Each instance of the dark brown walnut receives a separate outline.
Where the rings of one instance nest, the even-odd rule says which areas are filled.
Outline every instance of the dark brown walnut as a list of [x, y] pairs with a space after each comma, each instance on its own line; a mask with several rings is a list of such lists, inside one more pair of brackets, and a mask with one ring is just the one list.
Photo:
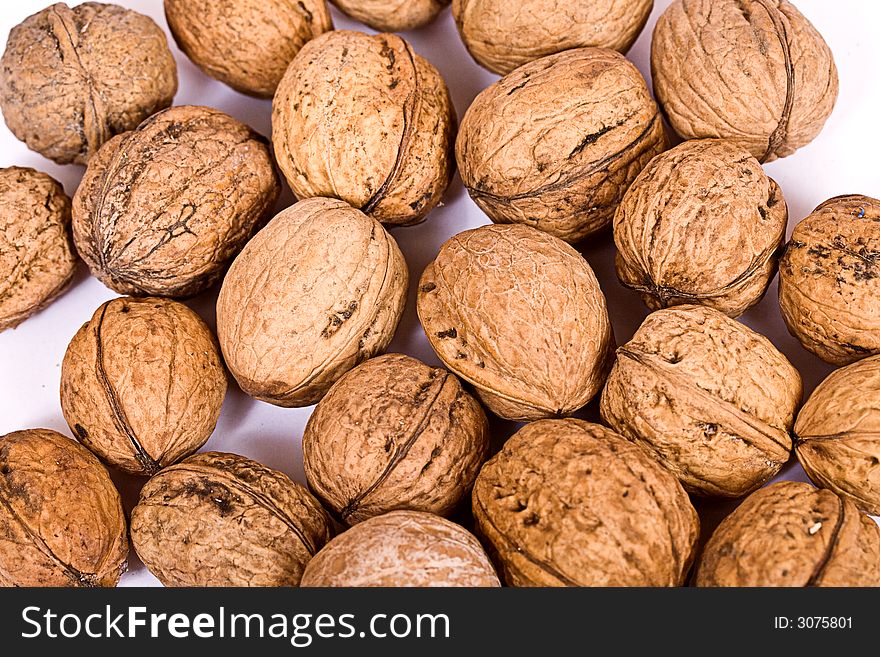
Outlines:
[[93, 158], [73, 199], [73, 232], [77, 249], [95, 276], [110, 288], [123, 294], [189, 297], [212, 285], [270, 212], [280, 192], [280, 184], [266, 140], [239, 121], [217, 110], [195, 106], [176, 106], [152, 116], [133, 131], [113, 138]]
[[445, 83], [432, 65], [418, 55], [406, 41], [392, 34], [369, 35], [351, 31], [334, 31], [310, 41], [293, 60], [278, 88], [273, 104], [273, 143], [280, 167], [297, 198], [332, 197], [343, 200], [384, 224], [410, 225], [421, 221], [439, 203], [455, 169], [450, 155], [456, 126], [455, 112]]
[[79, 440], [105, 462], [132, 474], [149, 476], [191, 454], [205, 443], [215, 428], [226, 391], [226, 375], [215, 338], [199, 316], [181, 303], [157, 298], [118, 298], [102, 304], [74, 336], [64, 357], [61, 374], [61, 406], [66, 421]]
[[617, 359], [609, 375], [600, 403], [601, 416], [608, 425], [644, 449], [679, 477], [687, 491], [702, 495], [737, 497], [748, 494], [775, 476], [789, 459], [792, 446], [790, 433], [803, 391], [799, 373], [769, 340], [718, 311], [704, 306], [685, 305], [651, 313], [629, 343], [617, 349]]
[[256, 586], [298, 586], [305, 564], [330, 538], [329, 519], [317, 501], [306, 489], [290, 480], [285, 474], [238, 455], [206, 451], [164, 469], [147, 482], [132, 513], [131, 536], [135, 550], [148, 569], [166, 586]]
[[763, 162], [790, 155], [816, 138], [833, 109], [838, 95], [838, 75], [831, 51], [811, 23], [790, 3], [784, 0], [675, 0], [659, 18], [653, 33], [651, 63], [655, 94], [673, 128], [685, 139], [718, 137], [732, 140]]
[[114, 587], [125, 570], [128, 551], [127, 527], [119, 495], [103, 465], [86, 449], [74, 441], [51, 430], [35, 429], [14, 432], [0, 437], [0, 586], [43, 587]]
[[447, 241], [422, 275], [417, 298], [418, 315], [433, 349], [451, 371], [474, 386], [479, 397], [497, 416], [513, 420], [527, 420], [568, 415], [585, 405], [601, 388], [610, 364], [614, 341], [604, 296], [591, 267], [577, 251], [557, 238], [524, 225], [491, 225], [460, 233]]
[[700, 523], [689, 498], [675, 477], [634, 445], [605, 427], [574, 419], [537, 421], [520, 429], [482, 469], [475, 484], [472, 501], [478, 530], [488, 543], [508, 586], [682, 586], [695, 555]]
[[834, 494], [800, 482], [780, 482], [766, 487], [752, 494], [718, 526], [704, 549], [696, 574], [696, 585], [704, 587], [880, 587], [880, 529], [870, 518], [860, 513], [853, 503]]
[[11, 30], [0, 65], [0, 106], [9, 129], [31, 149], [61, 164], [72, 163], [84, 164], [113, 136], [134, 128], [147, 117], [170, 105], [177, 90], [177, 70], [164, 33], [151, 18], [117, 5], [87, 2], [72, 8], [63, 3], [54, 4], [28, 18]]
[[722, 140], [694, 140], [682, 144], [654, 158], [629, 188], [614, 218], [614, 237], [617, 248], [617, 274], [623, 284], [638, 291], [647, 306], [653, 310], [685, 303], [695, 303], [713, 307], [732, 317], [738, 316], [760, 301], [775, 274], [787, 224], [788, 210], [779, 186], [764, 173], [759, 162], [735, 143]]
[[667, 141], [659, 112], [638, 69], [617, 52], [596, 48], [580, 48], [552, 55], [524, 65], [483, 91], [469, 108], [463, 120], [456, 145], [456, 156], [463, 183], [478, 206], [496, 223], [524, 223], [574, 243], [608, 226], [627, 188], [650, 159], [667, 148]]
[[385, 32], [396, 32], [414, 29], [424, 26], [431, 22], [450, 4], [449, 0], [331, 0], [337, 7], [349, 16], [377, 30]]

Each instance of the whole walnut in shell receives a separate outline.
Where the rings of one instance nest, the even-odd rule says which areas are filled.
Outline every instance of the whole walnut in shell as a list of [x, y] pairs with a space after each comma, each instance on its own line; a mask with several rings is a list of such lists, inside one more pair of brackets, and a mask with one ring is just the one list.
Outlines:
[[156, 114], [132, 131], [111, 139], [90, 162], [73, 200], [73, 232], [77, 249], [96, 277], [109, 287], [122, 294], [182, 297], [194, 295], [212, 285], [222, 274], [227, 265], [270, 212], [280, 192], [280, 183], [266, 141], [239, 121], [219, 111], [205, 107], [177, 106]]
[[638, 69], [618, 53], [607, 49], [581, 48], [545, 57], [520, 67], [479, 94], [463, 118], [456, 146], [456, 156], [463, 183], [478, 206], [496, 223], [524, 223], [574, 243], [608, 226], [627, 188], [650, 159], [667, 148], [667, 141], [659, 112]]
[[433, 262], [423, 271], [417, 297], [418, 315], [433, 349], [452, 372], [473, 385], [479, 398], [496, 414], [509, 420], [527, 420], [568, 415], [585, 405], [601, 389], [610, 362], [614, 341], [604, 296], [590, 266], [576, 250], [557, 238], [524, 225], [490, 225], [460, 233], [446, 242]]
[[614, 217], [614, 236], [617, 249], [617, 272], [622, 284], [638, 291], [651, 310], [686, 303], [709, 305], [735, 318], [760, 301], [776, 272], [779, 253], [784, 242], [788, 211], [779, 186], [765, 175], [758, 161], [734, 143], [720, 140], [694, 140], [682, 144], [654, 158], [629, 188]]
[[453, 174], [451, 155], [456, 119], [446, 84], [432, 65], [415, 53], [406, 40], [391, 34], [369, 35], [351, 31], [333, 31], [308, 42], [292, 62], [278, 88], [273, 104], [273, 143], [280, 167], [297, 198], [332, 197], [343, 200], [384, 224], [410, 225], [420, 221], [438, 204]]
[[303, 200], [279, 214], [251, 240], [227, 272], [217, 303], [218, 336], [227, 365], [246, 394], [280, 406], [306, 406], [316, 403], [345, 372], [383, 351], [391, 340], [404, 310], [408, 281], [408, 269], [396, 242], [375, 220], [337, 199], [318, 198]]
[[397, 32], [419, 28], [431, 22], [450, 4], [450, 0], [331, 0], [337, 7], [349, 16], [377, 30], [387, 32]]
[[74, 441], [51, 430], [34, 429], [14, 432], [0, 437], [0, 586], [114, 587], [125, 570], [128, 551], [127, 527], [119, 495], [103, 465], [86, 449]]
[[460, 526], [433, 514], [413, 511], [395, 511], [363, 521], [330, 541], [307, 565], [301, 583], [302, 587], [498, 587], [500, 583], [492, 565], [477, 539]]
[[651, 63], [655, 94], [671, 125], [684, 139], [718, 137], [732, 140], [763, 162], [790, 155], [816, 138], [833, 109], [838, 95], [838, 75], [831, 51], [810, 22], [787, 0], [675, 0], [659, 18], [653, 33]]
[[780, 482], [766, 487], [752, 494], [718, 526], [705, 547], [696, 573], [696, 585], [706, 587], [829, 587], [880, 586], [880, 528], [869, 518], [859, 512], [853, 503], [834, 494], [800, 482]]
[[603, 421], [669, 468], [691, 493], [739, 498], [769, 481], [789, 459], [792, 446], [790, 432], [803, 391], [799, 373], [769, 340], [716, 310], [703, 306], [685, 305], [652, 313], [636, 332], [631, 341], [617, 350], [617, 357], [601, 397], [600, 410]]
[[135, 550], [148, 569], [166, 586], [298, 586], [305, 565], [330, 537], [329, 518], [307, 489], [290, 480], [285, 474], [238, 455], [215, 452], [207, 452], [194, 455], [161, 471], [146, 483], [131, 517], [131, 538]]
[[149, 116], [170, 105], [177, 90], [177, 69], [163, 31], [151, 18], [117, 5], [86, 2], [72, 8], [63, 3], [56, 3], [30, 17], [11, 30], [0, 64], [0, 106], [9, 129], [31, 149], [61, 164], [72, 163], [84, 164], [113, 136], [134, 128]]

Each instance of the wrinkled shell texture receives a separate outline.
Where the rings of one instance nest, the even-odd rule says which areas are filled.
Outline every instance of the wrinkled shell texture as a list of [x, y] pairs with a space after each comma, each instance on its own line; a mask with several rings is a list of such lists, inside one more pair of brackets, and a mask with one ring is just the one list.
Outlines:
[[659, 18], [653, 33], [651, 63], [655, 94], [673, 128], [684, 138], [719, 137], [733, 140], [763, 162], [790, 155], [816, 137], [833, 109], [838, 95], [838, 75], [831, 51], [819, 33], [792, 4], [783, 0], [676, 0]]
[[524, 223], [574, 243], [608, 226], [627, 188], [650, 160], [668, 147], [659, 111], [639, 71], [619, 53], [606, 49], [583, 48], [548, 56], [519, 68], [479, 94], [464, 116], [456, 144], [456, 157], [462, 180], [476, 204], [496, 223]]
[[113, 136], [134, 128], [147, 117], [170, 105], [177, 90], [177, 70], [164, 33], [149, 17], [113, 4], [87, 2], [71, 8], [61, 2], [50, 6], [12, 29], [0, 65], [0, 106], [9, 129], [31, 149], [61, 164], [73, 162], [83, 165]]
[[668, 467], [691, 493], [739, 498], [773, 478], [789, 459], [792, 443], [789, 433], [803, 392], [799, 373], [769, 340], [713, 309], [702, 306], [681, 306], [653, 313], [644, 322], [631, 341], [617, 350], [617, 356], [601, 398], [600, 411], [604, 421]]
[[199, 316], [182, 304], [159, 298], [118, 298], [103, 304], [73, 338], [64, 357], [61, 376], [61, 406], [66, 421], [80, 441], [104, 461], [132, 474], [149, 475], [193, 453], [207, 441], [216, 426], [226, 389], [226, 375], [215, 338]]
[[331, 0], [338, 8], [351, 17], [379, 31], [388, 32], [396, 32], [409, 30], [424, 26], [433, 21], [440, 13], [446, 7], [450, 4], [450, 0]]
[[16, 326], [58, 296], [69, 284], [75, 271], [77, 259], [74, 251], [71, 233], [71, 203], [60, 184], [48, 175], [28, 168], [10, 167], [0, 170], [0, 331]]
[[584, 406], [601, 388], [607, 372], [614, 340], [604, 297], [591, 267], [577, 251], [557, 238], [524, 225], [491, 225], [460, 233], [445, 243], [434, 261], [426, 267], [420, 281], [417, 300], [418, 315], [433, 349], [451, 371], [473, 385], [479, 397], [496, 415], [511, 420], [528, 420], [567, 415]]
[[444, 369], [430, 367], [411, 357], [399, 354], [390, 354], [367, 361], [348, 373], [333, 386], [311, 415], [303, 435], [303, 451], [305, 471], [311, 490], [344, 523], [353, 524], [396, 509], [408, 509], [448, 515], [470, 491], [478, 470], [486, 458], [489, 445], [489, 428], [485, 414], [476, 400], [464, 391], [457, 378]]
[[77, 249], [95, 276], [112, 289], [122, 294], [182, 297], [194, 295], [212, 285], [271, 210], [280, 192], [280, 182], [265, 140], [243, 124], [218, 110], [194, 106], [177, 106], [154, 115], [131, 132], [115, 137], [91, 160], [73, 201], [73, 232]]
[[128, 550], [127, 527], [119, 495], [105, 468], [88, 450], [69, 438], [50, 430], [35, 429], [11, 433], [0, 437], [0, 586], [114, 587], [125, 569]]
[[718, 526], [704, 549], [696, 575], [696, 585], [707, 587], [829, 587], [880, 586], [880, 529], [870, 518], [860, 513], [852, 503], [827, 490], [820, 490], [801, 482], [780, 482], [755, 492]]
[[617, 272], [622, 284], [638, 291], [651, 310], [686, 303], [695, 303], [710, 306], [735, 318], [760, 301], [776, 272], [779, 252], [784, 242], [788, 211], [779, 186], [765, 175], [758, 161], [734, 143], [719, 140], [694, 140], [682, 144], [654, 158], [627, 191], [614, 219], [614, 236], [617, 249]]
[[491, 562], [477, 539], [461, 527], [436, 515], [413, 511], [395, 511], [364, 521], [336, 537], [308, 563], [302, 581], [303, 587], [498, 587], [500, 583]]
[[455, 112], [445, 83], [433, 66], [416, 54], [406, 40], [391, 34], [368, 35], [351, 31], [333, 31], [309, 42], [294, 59], [280, 84], [273, 103], [273, 144], [280, 167], [297, 198], [334, 197], [345, 201], [383, 223], [409, 225], [420, 221], [438, 204], [454, 172], [451, 154], [456, 122]]
[[332, 20], [325, 0], [164, 0], [167, 21], [177, 44], [202, 71], [244, 93], [260, 97], [271, 98], [292, 59], [307, 41], [333, 28]]
[[829, 363], [843, 365], [880, 352], [880, 200], [860, 195], [851, 195], [829, 199], [796, 226], [780, 263], [779, 301], [783, 317], [790, 332], [810, 351]]
[[246, 458], [232, 454], [208, 452], [198, 454], [165, 469], [148, 481], [132, 514], [131, 529], [132, 542], [138, 555], [152, 573], [166, 586], [297, 586], [309, 559], [330, 539], [330, 525], [325, 512], [305, 488], [293, 482], [284, 474]]
[[699, 530], [699, 519], [688, 497], [675, 477], [635, 446], [605, 427], [574, 419], [537, 421], [519, 430], [481, 470], [473, 492], [473, 511], [479, 530], [493, 550], [509, 586], [681, 586], [694, 558]]
[[226, 274], [217, 304], [218, 335], [227, 366], [247, 394], [280, 406], [306, 406], [316, 403], [345, 372], [383, 351], [393, 337], [405, 305], [409, 271], [395, 240], [374, 220], [339, 200], [319, 198], [304, 200], [280, 213], [250, 241]]

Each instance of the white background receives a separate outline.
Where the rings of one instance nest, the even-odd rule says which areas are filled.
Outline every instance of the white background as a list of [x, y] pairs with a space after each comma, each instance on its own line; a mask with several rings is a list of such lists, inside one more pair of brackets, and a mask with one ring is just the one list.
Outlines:
[[[767, 165], [766, 170], [781, 186], [790, 210], [789, 230], [822, 201], [838, 194], [859, 193], [880, 197], [880, 39], [880, 3], [869, 0], [800, 0], [795, 3], [831, 45], [840, 74], [840, 96], [835, 110], [818, 139], [790, 157]], [[102, 302], [116, 295], [90, 276], [82, 264], [72, 287], [52, 305], [15, 329], [0, 333], [0, 435], [19, 429], [45, 427], [71, 435], [62, 417], [59, 400], [60, 364], [69, 340]], [[232, 381], [218, 427], [204, 449], [231, 451], [249, 456], [304, 482], [300, 444], [302, 429], [312, 409], [282, 409], [247, 398]], [[419, 53], [440, 69], [450, 88], [460, 118], [476, 94], [498, 78], [477, 66], [464, 49], [448, 11], [432, 26], [405, 35]], [[442, 205], [420, 226], [392, 230], [406, 256], [414, 282], [442, 245], [452, 234], [489, 222], [468, 197], [456, 176]], [[246, 97], [205, 76], [178, 49], [168, 36], [179, 67], [180, 86], [174, 104], [201, 104], [220, 108], [269, 136], [271, 103]], [[591, 239], [580, 248], [596, 272], [607, 297], [618, 343], [627, 342], [647, 312], [636, 295], [618, 285], [613, 266], [614, 251], [610, 233]], [[781, 320], [774, 283], [764, 300], [741, 320], [770, 338], [802, 373], [807, 394], [833, 369], [804, 350], [787, 332]], [[62, 182], [68, 194], [73, 195], [84, 168], [57, 165], [30, 151], [0, 124], [0, 166], [29, 166], [46, 172]], [[431, 364], [439, 364], [419, 326], [415, 311], [413, 282], [406, 313], [390, 349], [411, 354]], [[0, 38], [4, 44], [10, 28], [49, 4], [49, 0], [4, 0], [0, 5]], [[650, 21], [629, 55], [650, 82], [650, 35], [657, 17], [670, 2], [658, 0]], [[161, 0], [116, 0], [120, 4], [150, 15], [167, 31]], [[130, 570], [122, 579], [122, 585], [158, 584], [132, 554]], [[213, 327], [216, 288], [188, 302]], [[697, 501], [707, 529], [732, 507], [730, 503]], [[135, 503], [142, 480], [115, 474], [128, 510]], [[494, 438], [499, 444], [517, 428], [512, 423], [493, 421]], [[365, 29], [334, 10], [333, 15], [337, 28]], [[805, 479], [802, 469], [790, 463], [781, 478]], [[595, 402], [578, 415], [596, 420]], [[288, 190], [279, 203], [279, 209], [293, 202]]]

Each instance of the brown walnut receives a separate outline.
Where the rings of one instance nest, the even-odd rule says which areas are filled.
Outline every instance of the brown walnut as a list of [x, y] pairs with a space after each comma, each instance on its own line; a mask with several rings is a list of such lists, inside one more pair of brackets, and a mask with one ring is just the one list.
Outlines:
[[379, 31], [388, 32], [396, 32], [414, 29], [427, 25], [431, 22], [450, 4], [450, 0], [331, 0], [338, 8], [349, 16]]

